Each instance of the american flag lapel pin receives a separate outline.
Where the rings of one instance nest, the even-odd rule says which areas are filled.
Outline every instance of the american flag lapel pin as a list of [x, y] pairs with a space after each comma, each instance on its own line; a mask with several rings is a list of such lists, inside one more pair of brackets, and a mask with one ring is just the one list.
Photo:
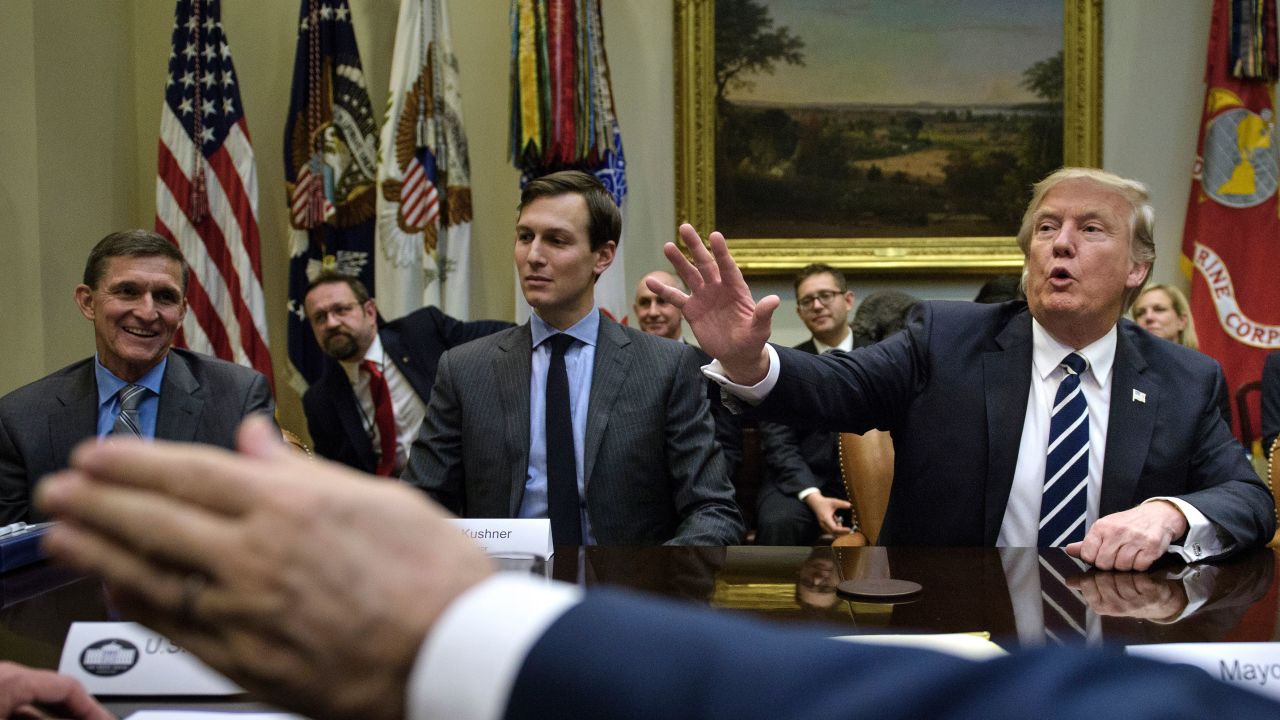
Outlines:
[[1144, 403], [1145, 405], [1146, 399], [1146, 394], [1143, 392], [1133, 388], [1132, 393], [1132, 401], [1135, 402]]

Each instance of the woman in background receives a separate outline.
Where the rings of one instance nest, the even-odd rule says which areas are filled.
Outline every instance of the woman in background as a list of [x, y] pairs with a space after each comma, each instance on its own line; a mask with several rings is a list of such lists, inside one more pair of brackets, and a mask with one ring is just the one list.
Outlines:
[[1132, 313], [1133, 320], [1156, 336], [1192, 349], [1198, 349], [1198, 343], [1186, 296], [1175, 287], [1165, 284], [1153, 284], [1146, 287], [1133, 304]]
[[[1198, 342], [1187, 299], [1181, 291], [1171, 285], [1159, 283], [1148, 285], [1133, 304], [1131, 312], [1134, 321], [1156, 336], [1198, 351]], [[1220, 411], [1228, 427], [1232, 427], [1232, 419], [1229, 394], [1225, 393], [1221, 396]]]

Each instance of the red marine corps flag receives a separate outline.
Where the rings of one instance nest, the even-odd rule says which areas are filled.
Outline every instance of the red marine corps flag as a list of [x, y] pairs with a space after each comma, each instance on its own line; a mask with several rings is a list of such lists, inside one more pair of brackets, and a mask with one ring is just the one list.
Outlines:
[[1275, 0], [1215, 0], [1211, 26], [1206, 75], [1206, 94], [1182, 247], [1184, 270], [1191, 275], [1191, 306], [1201, 350], [1222, 363], [1230, 391], [1260, 377], [1264, 357], [1269, 351], [1280, 350], [1280, 280], [1274, 262], [1280, 250], [1280, 206], [1277, 202], [1278, 152], [1275, 139], [1274, 85], [1277, 73]]

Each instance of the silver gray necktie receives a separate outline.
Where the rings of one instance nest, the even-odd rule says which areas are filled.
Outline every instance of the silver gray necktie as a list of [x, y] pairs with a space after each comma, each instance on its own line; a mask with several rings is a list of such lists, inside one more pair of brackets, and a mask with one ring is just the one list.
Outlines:
[[122, 389], [119, 393], [120, 405], [120, 410], [110, 434], [117, 435], [131, 434], [137, 437], [142, 437], [137, 409], [146, 391], [145, 387], [131, 384]]

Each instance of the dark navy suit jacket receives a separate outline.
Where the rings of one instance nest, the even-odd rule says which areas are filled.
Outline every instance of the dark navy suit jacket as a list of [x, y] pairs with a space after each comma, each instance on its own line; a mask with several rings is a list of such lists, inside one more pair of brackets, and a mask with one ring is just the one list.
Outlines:
[[[464, 322], [448, 316], [435, 307], [428, 306], [385, 324], [379, 331], [385, 354], [405, 376], [424, 404], [429, 403], [439, 358], [447, 349], [509, 327], [510, 323], [495, 321]], [[334, 359], [328, 357], [321, 379], [307, 390], [303, 397], [304, 410], [315, 451], [321, 456], [370, 473], [376, 470], [377, 455], [363, 424], [357, 399], [345, 371]]]
[[730, 720], [793, 718], [974, 719], [1071, 718], [1189, 718], [1198, 717], [1275, 718], [1280, 705], [1255, 693], [1220, 683], [1199, 669], [1127, 657], [1115, 651], [1054, 648], [977, 663], [916, 649], [869, 646], [830, 640], [835, 632], [804, 631], [703, 610], [686, 603], [662, 602], [604, 590], [587, 593], [586, 599], [556, 620], [533, 646], [518, 673], [504, 716], [507, 720], [608, 717], [620, 720], [662, 718], [723, 718]]
[[[881, 544], [990, 546], [996, 543], [1011, 488], [1030, 387], [1032, 344], [1031, 317], [1024, 302], [985, 305], [963, 302], [924, 302], [911, 313], [906, 330], [870, 347], [820, 357], [780, 346], [781, 372], [777, 385], [759, 407], [760, 417], [801, 426], [818, 426], [858, 433], [874, 428], [891, 431], [895, 447], [895, 480], [881, 537]], [[1102, 516], [1124, 510], [1154, 496], [1176, 496], [1192, 504], [1245, 548], [1270, 540], [1275, 524], [1270, 493], [1254, 472], [1218, 410], [1226, 386], [1218, 363], [1204, 355], [1156, 338], [1124, 318], [1119, 322], [1100, 504]]]

